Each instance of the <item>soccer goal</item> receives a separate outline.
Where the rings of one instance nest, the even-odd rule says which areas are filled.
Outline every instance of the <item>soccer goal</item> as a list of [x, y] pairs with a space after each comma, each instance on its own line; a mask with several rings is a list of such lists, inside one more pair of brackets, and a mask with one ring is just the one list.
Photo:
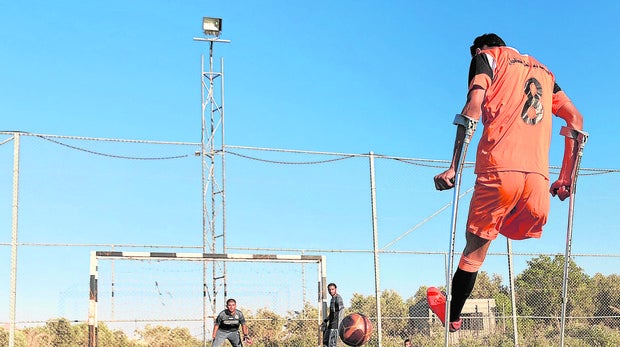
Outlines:
[[[100, 324], [103, 323], [108, 331], [123, 331], [129, 339], [144, 340], [157, 333], [182, 332], [188, 339], [204, 341], [210, 340], [214, 319], [225, 306], [226, 299], [235, 298], [239, 311], [257, 320], [248, 322], [251, 332], [261, 333], [263, 325], [268, 328], [276, 317], [285, 323], [277, 332], [278, 338], [285, 339], [289, 336], [300, 336], [299, 331], [285, 331], [292, 329], [303, 329], [307, 332], [311, 331], [313, 341], [321, 340], [319, 326], [324, 316], [327, 299], [325, 256], [304, 255], [256, 254], [223, 254], [99, 251], [92, 251], [90, 255], [90, 297], [88, 313], [89, 347], [97, 347]], [[219, 281], [223, 286], [214, 290], [215, 284], [205, 280], [210, 272], [206, 268], [225, 264], [225, 281]], [[270, 336], [275, 332], [264, 332]]]

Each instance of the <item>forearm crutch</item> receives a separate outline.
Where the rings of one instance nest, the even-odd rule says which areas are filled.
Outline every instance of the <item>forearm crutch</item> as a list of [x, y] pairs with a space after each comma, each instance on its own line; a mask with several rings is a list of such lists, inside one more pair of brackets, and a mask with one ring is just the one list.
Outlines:
[[466, 157], [467, 150], [477, 124], [477, 121], [462, 114], [456, 114], [453, 124], [465, 127], [465, 135], [461, 149], [461, 152], [458, 157], [454, 186], [454, 190], [451, 221], [451, 234], [448, 258], [448, 268], [446, 282], [446, 297], [445, 320], [445, 341], [448, 341], [449, 331], [450, 304], [452, 299], [451, 290], [451, 282], [453, 271], [454, 248], [456, 235], [457, 219], [461, 180]]
[[571, 184], [569, 194], [569, 204], [566, 243], [563, 274], [562, 295], [560, 345], [560, 346], [564, 346], [564, 338], [566, 314], [567, 299], [568, 281], [569, 261], [571, 255], [574, 207], [576, 188], [577, 179], [584, 147], [588, 137], [588, 133], [582, 131], [569, 128], [565, 126], [561, 128], [560, 134], [575, 141], [575, 145], [577, 151], [573, 169], [571, 173]]

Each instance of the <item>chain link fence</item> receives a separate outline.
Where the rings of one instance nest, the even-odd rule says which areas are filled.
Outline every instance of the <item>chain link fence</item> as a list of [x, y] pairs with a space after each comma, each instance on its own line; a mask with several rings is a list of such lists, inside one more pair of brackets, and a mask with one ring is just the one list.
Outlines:
[[[449, 345], [464, 346], [560, 346], [560, 337], [562, 278], [564, 256], [557, 254], [512, 254], [515, 262], [524, 261], [529, 265], [515, 276], [515, 313], [511, 300], [511, 289], [504, 281], [508, 275], [507, 271], [491, 274], [484, 272], [480, 274], [472, 295], [463, 309], [463, 326], [458, 332], [450, 333]], [[620, 298], [620, 277], [616, 274], [605, 275], [601, 273], [590, 275], [584, 272], [583, 264], [603, 261], [613, 267], [620, 265], [618, 256], [583, 255], [572, 255], [568, 285], [566, 324], [564, 342], [565, 346], [612, 346], [620, 343], [620, 313], [617, 308]], [[381, 296], [382, 314], [382, 346], [402, 346], [404, 339], [410, 339], [414, 346], [444, 346], [444, 327], [430, 310], [423, 296], [425, 288], [421, 288], [413, 297], [400, 297], [399, 293], [384, 291]], [[357, 297], [352, 301], [353, 306], [347, 309], [351, 312], [359, 311], [370, 312], [375, 311], [374, 297]], [[489, 254], [486, 262], [494, 265], [507, 261], [508, 254]], [[377, 345], [377, 333], [369, 345]], [[403, 317], [403, 311], [408, 313]]]
[[[445, 287], [451, 194], [434, 191], [431, 178], [448, 164], [440, 160], [373, 155], [375, 171], [370, 173], [369, 154], [331, 153], [228, 146], [226, 150], [226, 211], [215, 210], [217, 225], [226, 224], [226, 253], [309, 254], [326, 256], [327, 282], [336, 282], [349, 312], [363, 312], [377, 325], [376, 290], [381, 294], [381, 334], [376, 330], [368, 345], [389, 347], [401, 346], [407, 337], [417, 346], [444, 346], [444, 329], [425, 305], [424, 290], [429, 286]], [[170, 252], [200, 252], [205, 249], [203, 191], [199, 144], [75, 138], [22, 134], [21, 143], [18, 207], [8, 198], [0, 202], [0, 258], [0, 277], [11, 281], [13, 248], [17, 249], [15, 320], [11, 320], [11, 290], [0, 291], [0, 346], [7, 346], [11, 324], [16, 324], [15, 346], [86, 346], [88, 342], [88, 254], [94, 250]], [[566, 240], [567, 203], [553, 199], [549, 219], [542, 239], [512, 242], [515, 303], [509, 278], [506, 240], [500, 237], [493, 244], [464, 315], [463, 329], [450, 335], [449, 345], [472, 346], [547, 346], [560, 344], [562, 273]], [[214, 291], [211, 284], [205, 292], [201, 267], [174, 266], [152, 262], [137, 262], [130, 271], [117, 262], [102, 266], [101, 311], [98, 328], [99, 346], [211, 346], [211, 320], [204, 329], [203, 296]], [[620, 280], [614, 217], [619, 185], [618, 169], [582, 169], [577, 196], [564, 337], [566, 346], [620, 346]], [[236, 298], [247, 319], [255, 346], [316, 346], [320, 338], [315, 280], [303, 282], [300, 264], [293, 270], [231, 267], [226, 269], [228, 297]], [[12, 133], [3, 133], [0, 143], [0, 190], [6, 198], [12, 196], [14, 189]], [[463, 178], [456, 251], [464, 247], [464, 224], [474, 178], [470, 163]], [[373, 230], [369, 174], [375, 175], [377, 230]], [[14, 210], [19, 211], [19, 228], [12, 224]], [[17, 229], [20, 234], [16, 241], [11, 234]], [[220, 297], [215, 307], [225, 308]], [[218, 310], [208, 309], [208, 317]], [[376, 234], [377, 249], [372, 248]], [[558, 168], [551, 168], [553, 178]]]

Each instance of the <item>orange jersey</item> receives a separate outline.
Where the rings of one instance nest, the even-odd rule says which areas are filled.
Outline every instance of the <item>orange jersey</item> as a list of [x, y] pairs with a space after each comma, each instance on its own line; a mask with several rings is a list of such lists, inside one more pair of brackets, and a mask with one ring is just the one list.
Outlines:
[[539, 173], [548, 178], [548, 154], [551, 140], [552, 122], [552, 115], [566, 103], [570, 101], [555, 82], [555, 77], [547, 68], [531, 56], [523, 55], [511, 47], [495, 47], [484, 50], [472, 58], [469, 75], [469, 89], [481, 88], [486, 91], [482, 109], [482, 121], [484, 128], [478, 147], [475, 172], [480, 173], [496, 171], [518, 171]]

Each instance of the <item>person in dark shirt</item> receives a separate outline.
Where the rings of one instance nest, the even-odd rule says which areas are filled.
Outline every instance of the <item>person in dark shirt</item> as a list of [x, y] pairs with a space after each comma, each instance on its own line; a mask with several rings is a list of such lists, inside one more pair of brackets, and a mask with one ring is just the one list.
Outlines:
[[343, 299], [337, 292], [337, 287], [335, 283], [330, 283], [328, 286], [328, 291], [331, 296], [329, 316], [323, 321], [323, 345], [329, 347], [336, 347], [337, 345], [338, 331], [339, 325], [343, 317], [344, 309]]
[[233, 347], [242, 347], [242, 340], [239, 331], [239, 327], [241, 326], [243, 333], [243, 341], [251, 345], [251, 340], [248, 334], [248, 329], [245, 318], [242, 312], [236, 309], [236, 300], [231, 298], [227, 300], [226, 305], [227, 308], [219, 313], [215, 321], [212, 337], [213, 339], [212, 347], [220, 347], [227, 339]]

